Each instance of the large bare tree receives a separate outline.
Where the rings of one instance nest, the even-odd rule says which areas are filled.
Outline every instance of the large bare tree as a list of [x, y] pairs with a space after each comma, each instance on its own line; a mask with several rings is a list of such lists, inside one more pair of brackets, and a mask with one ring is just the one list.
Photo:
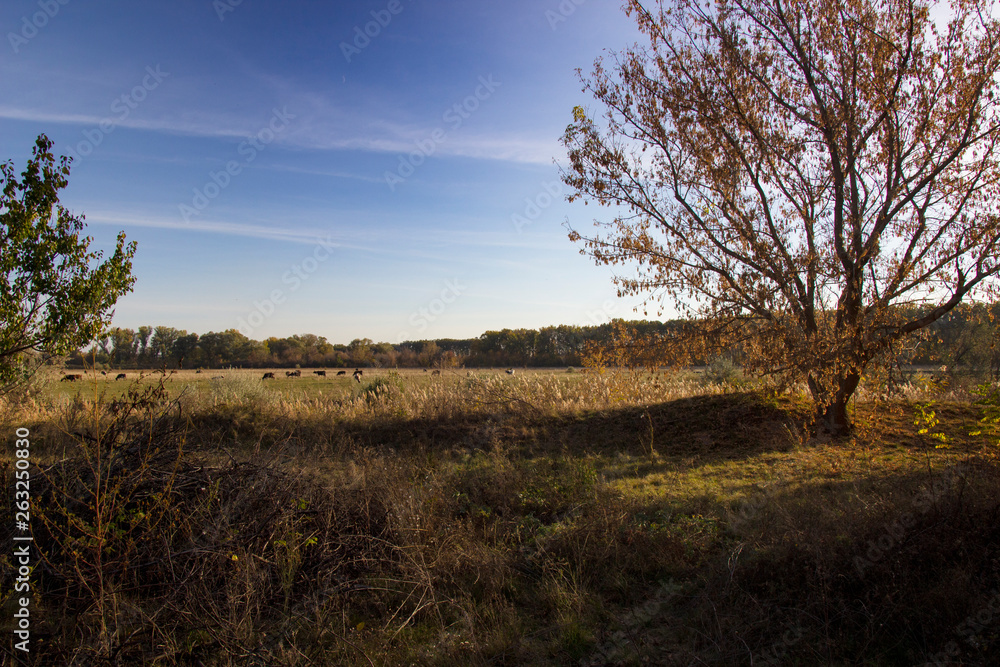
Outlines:
[[578, 106], [563, 138], [570, 159], [562, 177], [578, 197], [612, 207], [612, 217], [591, 237], [570, 233], [599, 264], [637, 264], [637, 273], [615, 278], [621, 295], [646, 293], [662, 306], [671, 303], [696, 320], [743, 334], [748, 370], [808, 380], [820, 425], [837, 434], [850, 430], [847, 406], [865, 370], [887, 359], [899, 340], [937, 320], [964, 299], [994, 291], [1000, 239], [997, 99], [1000, 30], [992, 5], [962, 0], [941, 6], [915, 0], [675, 0], [648, 7], [631, 0], [624, 4], [648, 42], [600, 60], [584, 85], [602, 105], [600, 118]]

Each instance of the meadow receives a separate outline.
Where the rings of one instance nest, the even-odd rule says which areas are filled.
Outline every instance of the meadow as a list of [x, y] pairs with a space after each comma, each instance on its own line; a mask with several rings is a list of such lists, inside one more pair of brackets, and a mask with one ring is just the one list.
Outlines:
[[[300, 368], [301, 377], [289, 377], [285, 374], [294, 370], [285, 368], [203, 370], [197, 369], [168, 370], [166, 388], [171, 397], [186, 392], [211, 392], [213, 386], [226, 386], [238, 382], [261, 381], [265, 373], [274, 373], [274, 379], [262, 383], [265, 388], [288, 398], [344, 397], [356, 393], [360, 384], [351, 377], [354, 369]], [[85, 373], [81, 380], [74, 382], [60, 382], [61, 377], [68, 372], [81, 373], [67, 369], [47, 369], [37, 382], [45, 387], [46, 396], [64, 399], [81, 396], [90, 400], [104, 391], [116, 396], [122, 394], [136, 381], [143, 384], [156, 383], [164, 374], [161, 370], [125, 370], [126, 380], [114, 380], [119, 371], [110, 371], [105, 375], [92, 371]], [[439, 369], [437, 376], [431, 369], [389, 369], [365, 368], [363, 378], [365, 384], [377, 378], [398, 378], [409, 387], [423, 389], [430, 386], [453, 384], [472, 377], [479, 378], [506, 376], [506, 369]], [[515, 369], [515, 377], [557, 377], [568, 382], [578, 381], [587, 372], [578, 368], [542, 369]], [[315, 371], [325, 371], [326, 377], [316, 376]], [[346, 375], [336, 376], [338, 370], [344, 370]]]
[[[967, 382], [918, 376], [891, 397], [871, 384], [854, 404], [855, 432], [837, 441], [810, 432], [811, 406], [799, 388], [779, 388], [713, 369], [664, 373], [562, 368], [526, 371], [446, 370], [441, 373], [366, 369], [362, 383], [343, 376], [262, 379], [263, 370], [148, 373], [118, 381], [96, 374], [70, 384], [54, 368], [0, 404], [0, 428], [31, 430], [32, 529], [40, 555], [32, 576], [32, 664], [275, 665], [610, 665], [838, 665], [997, 664], [1000, 654], [1000, 513], [997, 442]], [[13, 561], [7, 548], [1, 558], [5, 606], [12, 605]], [[15, 458], [8, 447], [0, 459], [6, 489], [13, 489]], [[14, 510], [5, 506], [0, 519], [10, 545]]]

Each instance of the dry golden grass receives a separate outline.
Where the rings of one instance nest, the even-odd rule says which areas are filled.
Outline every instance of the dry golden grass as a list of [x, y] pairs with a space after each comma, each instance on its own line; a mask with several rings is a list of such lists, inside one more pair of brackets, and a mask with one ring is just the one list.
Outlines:
[[[0, 406], [0, 429], [28, 426], [33, 434], [34, 533], [46, 560], [35, 572], [34, 664], [374, 665], [565, 664], [918, 664], [952, 651], [952, 664], [991, 664], [1000, 655], [993, 598], [1000, 583], [998, 479], [995, 442], [969, 435], [978, 414], [969, 402], [922, 387], [921, 401], [936, 400], [934, 429], [919, 435], [912, 401], [859, 403], [854, 437], [828, 442], [809, 435], [810, 408], [801, 396], [708, 383], [693, 375], [657, 376], [620, 372], [393, 376], [388, 372], [338, 389], [335, 381], [297, 394], [243, 372], [215, 381], [111, 383], [107, 395], [66, 397], [49, 386]], [[10, 590], [11, 558], [1, 555], [5, 596]], [[0, 471], [10, 487], [13, 458], [5, 456]], [[11, 510], [4, 510], [0, 525], [12, 526]]]

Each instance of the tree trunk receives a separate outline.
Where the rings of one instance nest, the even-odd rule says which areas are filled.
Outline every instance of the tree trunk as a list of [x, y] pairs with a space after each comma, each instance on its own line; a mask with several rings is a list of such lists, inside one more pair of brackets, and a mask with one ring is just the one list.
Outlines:
[[819, 407], [817, 416], [818, 424], [824, 431], [836, 437], [847, 436], [853, 427], [849, 419], [847, 412], [847, 398], [845, 398], [838, 392], [836, 396], [830, 401], [828, 405]]
[[819, 390], [818, 384], [811, 378], [809, 383], [813, 393], [817, 408], [816, 421], [817, 429], [826, 432], [835, 437], [842, 437], [848, 435], [853, 428], [847, 410], [848, 403], [860, 383], [860, 373], [853, 372], [838, 378], [836, 382], [836, 390], [824, 396]]

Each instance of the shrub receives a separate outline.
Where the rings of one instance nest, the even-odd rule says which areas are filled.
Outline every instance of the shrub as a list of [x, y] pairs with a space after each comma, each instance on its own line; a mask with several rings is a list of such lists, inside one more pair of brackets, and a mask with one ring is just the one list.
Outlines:
[[270, 402], [274, 396], [273, 392], [264, 385], [257, 375], [236, 374], [228, 376], [222, 379], [212, 381], [209, 391], [212, 398], [216, 404], [222, 403], [229, 404], [247, 404], [254, 407], [261, 407]]
[[709, 363], [705, 370], [704, 378], [706, 383], [718, 385], [728, 384], [733, 385], [737, 384], [742, 378], [742, 372], [738, 365], [732, 360], [726, 357], [717, 357]]
[[396, 373], [390, 373], [386, 376], [377, 377], [363, 385], [360, 391], [360, 395], [367, 403], [371, 404], [376, 402], [385, 397], [398, 397], [405, 391], [401, 377]]

